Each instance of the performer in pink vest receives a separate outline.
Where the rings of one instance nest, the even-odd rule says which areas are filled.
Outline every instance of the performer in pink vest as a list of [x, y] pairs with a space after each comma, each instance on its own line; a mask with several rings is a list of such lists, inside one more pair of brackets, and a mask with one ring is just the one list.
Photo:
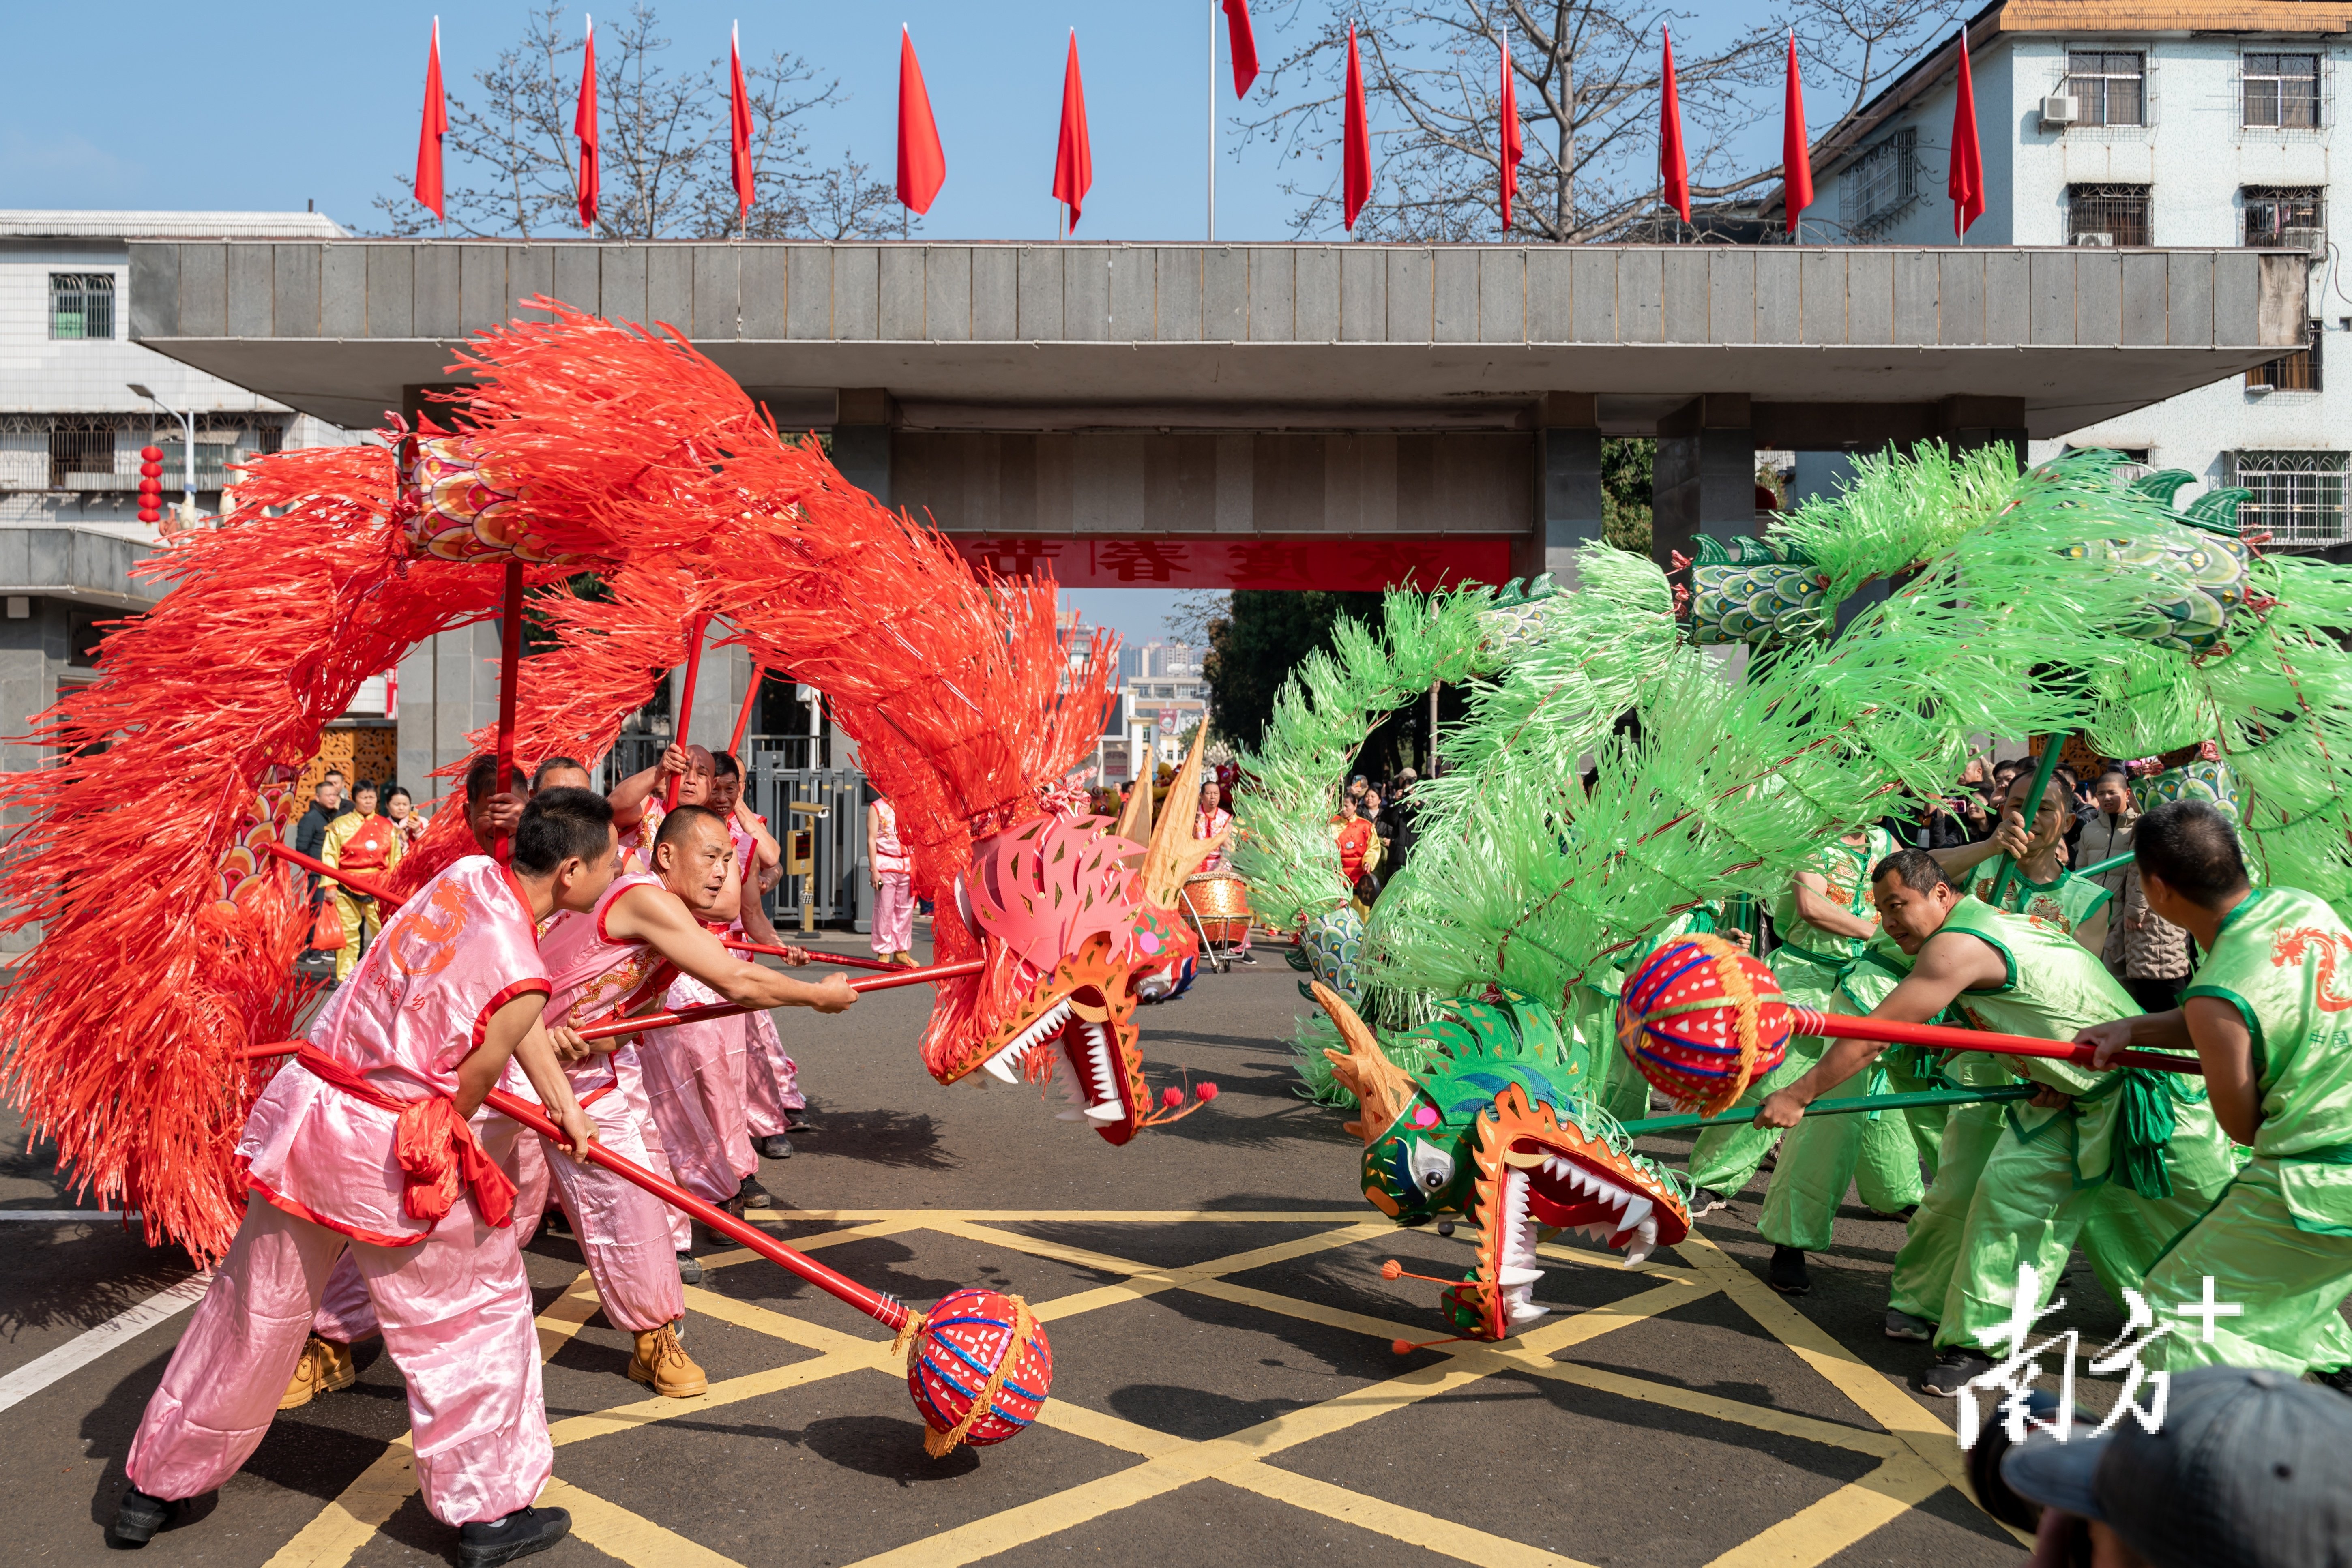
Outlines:
[[[746, 1035], [743, 1016], [684, 1025], [647, 1033], [639, 1058], [660, 1139], [682, 1185], [708, 1200], [740, 1211], [748, 1200], [759, 1161], [751, 1145], [744, 1101]], [[654, 849], [656, 868], [696, 913], [715, 925], [739, 913], [743, 901], [738, 855], [716, 810], [681, 806], [666, 820]], [[837, 973], [824, 987], [811, 986], [744, 963], [788, 1001], [763, 1004], [777, 1006], [807, 998], [855, 995]], [[709, 978], [688, 971], [671, 985], [665, 1002], [672, 1008], [707, 1005], [726, 994]]]
[[[788, 1159], [793, 1152], [787, 1134], [804, 1130], [805, 1097], [798, 1086], [796, 1065], [784, 1050], [772, 1016], [764, 1013], [746, 1016], [744, 1049], [734, 1060], [741, 1067], [740, 1090], [752, 1150], [765, 1158]], [[782, 847], [765, 823], [742, 803], [743, 778], [740, 762], [723, 752], [716, 756], [711, 805], [728, 816], [742, 888], [739, 915], [728, 934], [767, 945], [784, 945], [763, 910], [762, 896], [782, 876]], [[753, 1172], [742, 1192], [747, 1201], [768, 1202]]]
[[512, 1058], [565, 1132], [573, 1157], [594, 1137], [539, 1021], [550, 983], [536, 943], [536, 922], [562, 909], [592, 910], [614, 876], [610, 807], [587, 792], [557, 791], [520, 815], [510, 868], [482, 856], [460, 858], [408, 900], [313, 1025], [308, 1041], [254, 1103], [236, 1156], [256, 1198], [151, 1400], [125, 1461], [130, 1482], [112, 1528], [117, 1540], [142, 1543], [169, 1521], [174, 1502], [215, 1490], [245, 1462], [265, 1434], [339, 1257], [352, 1254], [407, 1387], [417, 1481], [429, 1511], [459, 1529], [461, 1563], [499, 1563], [551, 1542], [569, 1528], [564, 1512], [530, 1507], [552, 1470], [530, 1294], [510, 1224], [513, 1187], [468, 1121]]

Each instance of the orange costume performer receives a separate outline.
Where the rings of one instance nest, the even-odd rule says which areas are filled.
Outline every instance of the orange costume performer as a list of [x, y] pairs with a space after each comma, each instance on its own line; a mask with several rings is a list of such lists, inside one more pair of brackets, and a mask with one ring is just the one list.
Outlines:
[[[407, 845], [399, 826], [382, 815], [351, 812], [338, 817], [327, 827], [320, 858], [328, 864], [375, 881], [398, 864]], [[363, 936], [372, 937], [381, 929], [382, 914], [375, 899], [360, 895], [337, 881], [325, 883], [342, 926], [345, 942], [337, 952], [334, 978], [338, 984], [347, 980], [359, 959]]]

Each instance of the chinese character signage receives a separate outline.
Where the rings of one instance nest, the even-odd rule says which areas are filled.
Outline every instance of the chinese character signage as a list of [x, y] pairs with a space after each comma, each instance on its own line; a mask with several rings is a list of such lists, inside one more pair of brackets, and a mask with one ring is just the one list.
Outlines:
[[948, 534], [966, 560], [1005, 574], [1050, 574], [1064, 587], [1140, 586], [1377, 591], [1395, 585], [1428, 591], [1471, 583], [1504, 584], [1511, 575], [1512, 535], [1376, 536], [1325, 535], [1133, 538], [1081, 536], [1043, 538]]

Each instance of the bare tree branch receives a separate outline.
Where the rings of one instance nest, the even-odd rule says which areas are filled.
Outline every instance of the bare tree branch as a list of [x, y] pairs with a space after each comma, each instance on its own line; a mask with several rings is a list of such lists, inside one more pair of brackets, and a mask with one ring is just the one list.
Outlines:
[[[603, 238], [866, 237], [908, 233], [891, 188], [868, 179], [861, 163], [814, 169], [803, 130], [808, 115], [845, 101], [836, 80], [823, 81], [802, 57], [780, 53], [745, 69], [753, 128], [754, 205], [742, 216], [732, 186], [726, 61], [677, 69], [666, 61], [674, 41], [662, 34], [657, 11], [643, 0], [599, 33], [600, 197], [595, 234]], [[567, 33], [566, 8], [550, 2], [529, 14], [522, 39], [474, 76], [476, 93], [450, 100], [450, 151], [466, 177], [447, 191], [448, 228], [471, 237], [577, 234], [577, 143], [572, 128], [583, 45]], [[374, 204], [395, 236], [432, 232], [432, 219], [412, 200], [404, 176]]]
[[[1341, 67], [1349, 16], [1356, 21], [1379, 153], [1374, 191], [1357, 228], [1364, 238], [1462, 241], [1498, 237], [1499, 50], [1508, 36], [1525, 138], [1514, 224], [1524, 237], [1566, 243], [1617, 238], [1659, 221], [1655, 164], [1660, 26], [1687, 23], [1687, 14], [1629, 0], [1292, 0], [1265, 17], [1265, 30], [1297, 42], [1265, 74], [1267, 111], [1243, 128], [1296, 172], [1285, 187], [1298, 202], [1294, 229], [1302, 236], [1336, 227]], [[1737, 168], [1728, 149], [1743, 132], [1778, 110], [1781, 37], [1794, 26], [1807, 69], [1852, 87], [1853, 98], [1832, 130], [1843, 130], [1895, 67], [1958, 13], [1958, 0], [1781, 0], [1783, 11], [1709, 48], [1681, 53], [1676, 62], [1695, 196], [1710, 201], [1766, 190], [1780, 181], [1780, 167]]]

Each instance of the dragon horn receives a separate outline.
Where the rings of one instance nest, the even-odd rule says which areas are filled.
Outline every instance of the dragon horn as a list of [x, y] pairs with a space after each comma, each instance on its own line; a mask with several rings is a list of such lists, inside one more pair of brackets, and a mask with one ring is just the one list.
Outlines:
[[[1184, 879], [1222, 846], [1223, 834], [1204, 840], [1192, 837], [1192, 825], [1197, 807], [1201, 763], [1207, 724], [1197, 725], [1191, 752], [1170, 788], [1168, 809], [1153, 828], [1141, 871], [1146, 896], [1160, 909], [1174, 909]], [[1185, 809], [1185, 801], [1193, 802], [1193, 809]], [[1139, 793], [1150, 786], [1139, 784]]]
[[1359, 1100], [1360, 1119], [1345, 1126], [1368, 1145], [1376, 1141], [1413, 1101], [1418, 1089], [1414, 1079], [1387, 1058], [1370, 1027], [1343, 998], [1319, 982], [1309, 982], [1310, 994], [1333, 1020], [1347, 1048], [1344, 1052], [1327, 1049], [1323, 1053], [1332, 1064], [1335, 1079]]
[[1148, 846], [1152, 837], [1152, 796], [1150, 780], [1147, 775], [1136, 780], [1114, 830], [1139, 847]]

